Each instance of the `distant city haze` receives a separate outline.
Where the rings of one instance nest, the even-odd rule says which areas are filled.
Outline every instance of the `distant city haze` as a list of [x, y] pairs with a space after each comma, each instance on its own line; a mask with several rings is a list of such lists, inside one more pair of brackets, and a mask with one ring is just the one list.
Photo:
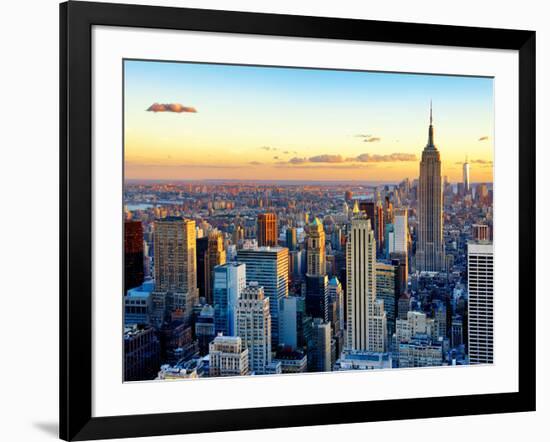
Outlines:
[[129, 180], [237, 180], [397, 182], [407, 177], [413, 179], [419, 176], [419, 161], [427, 138], [426, 125], [431, 99], [433, 103], [437, 147], [441, 153], [442, 173], [452, 182], [461, 181], [465, 156], [469, 157], [471, 182], [493, 182], [493, 78], [287, 68], [283, 68], [127, 60], [124, 64], [124, 134], [125, 178]]

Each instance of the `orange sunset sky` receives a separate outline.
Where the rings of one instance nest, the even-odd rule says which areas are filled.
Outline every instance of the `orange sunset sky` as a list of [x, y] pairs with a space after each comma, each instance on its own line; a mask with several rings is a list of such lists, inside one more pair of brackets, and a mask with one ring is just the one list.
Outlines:
[[441, 153], [444, 174], [452, 181], [461, 180], [462, 164], [466, 156], [471, 160], [471, 181], [492, 181], [493, 157], [493, 79], [489, 78], [286, 68], [279, 68], [125, 60], [124, 92], [125, 178], [130, 179], [157, 179], [180, 180], [219, 179], [399, 181], [406, 177], [417, 178], [421, 153], [427, 139], [429, 104], [433, 99], [435, 142]]

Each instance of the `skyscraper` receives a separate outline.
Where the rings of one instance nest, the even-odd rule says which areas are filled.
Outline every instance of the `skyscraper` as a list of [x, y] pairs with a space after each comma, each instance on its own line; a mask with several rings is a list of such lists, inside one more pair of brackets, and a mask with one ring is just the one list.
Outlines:
[[389, 250], [390, 253], [394, 252], [405, 253], [405, 255], [408, 251], [408, 208], [398, 208], [393, 211], [394, 217], [393, 224], [394, 228], [393, 243]]
[[376, 271], [375, 267], [376, 251], [376, 245], [370, 220], [365, 218], [354, 218], [351, 223], [351, 228], [346, 246], [346, 265], [347, 281], [346, 285], [347, 307], [347, 335], [346, 348], [352, 350], [385, 351], [386, 329], [386, 319], [382, 301], [376, 302]]
[[382, 203], [379, 199], [379, 193], [377, 202], [371, 201], [360, 201], [358, 206], [360, 211], [365, 213], [367, 217], [371, 222], [371, 228], [373, 231], [378, 251], [381, 251], [384, 242], [385, 222], [392, 222], [390, 221], [385, 221], [385, 209]]
[[208, 238], [206, 235], [205, 237], [197, 238], [196, 241], [196, 252], [197, 274], [197, 282], [199, 297], [204, 297], [206, 293], [206, 280], [207, 282], [206, 273], [206, 256], [208, 248]]
[[291, 275], [292, 279], [298, 280], [303, 278], [305, 274], [306, 266], [307, 262], [306, 255], [306, 251], [302, 250], [297, 250], [289, 252], [289, 275]]
[[399, 297], [403, 293], [407, 291], [408, 287], [408, 259], [406, 253], [395, 252], [390, 254], [390, 260], [392, 265], [396, 267], [398, 279], [399, 284], [396, 289], [396, 296]]
[[287, 348], [290, 348], [294, 350], [298, 347], [298, 340], [300, 329], [300, 321], [301, 319], [300, 310], [305, 310], [303, 297], [295, 296], [287, 296], [281, 300], [280, 320], [279, 339], [279, 344]]
[[272, 328], [272, 347], [275, 349], [279, 342], [280, 300], [288, 295], [288, 267], [289, 261], [287, 248], [279, 247], [260, 247], [252, 249], [242, 249], [237, 251], [237, 261], [246, 264], [246, 279], [247, 283], [256, 282], [263, 287], [265, 296], [269, 297]]
[[468, 263], [468, 338], [470, 364], [493, 363], [493, 357], [493, 243], [488, 241], [473, 241], [468, 243], [467, 249]]
[[335, 226], [331, 235], [331, 244], [333, 251], [340, 251], [342, 248], [342, 241], [344, 236], [343, 235], [342, 228], [338, 226]]
[[165, 321], [171, 322], [175, 313], [188, 327], [193, 311], [193, 307], [198, 301], [198, 296], [196, 272], [196, 237], [194, 221], [172, 216], [156, 220], [154, 224], [154, 261], [155, 289], [152, 294], [152, 303], [153, 307], [150, 315], [151, 323], [160, 328]]
[[391, 237], [392, 244], [389, 250], [389, 257], [394, 265], [399, 264], [398, 272], [399, 284], [397, 297], [402, 293], [407, 290], [408, 278], [408, 243], [409, 239], [408, 220], [408, 209], [404, 208], [394, 209], [393, 235]]
[[335, 352], [334, 356], [335, 360], [338, 359], [345, 346], [345, 322], [344, 297], [344, 292], [341, 284], [337, 277], [333, 275], [328, 284], [328, 320], [330, 324], [332, 333], [332, 338], [335, 344], [334, 346]]
[[466, 195], [470, 193], [470, 165], [468, 161], [468, 157], [466, 156], [465, 162], [463, 164], [463, 174], [464, 194]]
[[[371, 201], [363, 200], [359, 200], [359, 211], [364, 212], [369, 220], [371, 220], [371, 228], [374, 232], [375, 230], [375, 226], [376, 206], [375, 202]], [[375, 238], [376, 240], [376, 236], [375, 234]]]
[[451, 346], [455, 348], [463, 344], [463, 318], [459, 316], [452, 317], [451, 328]]
[[334, 329], [335, 333], [339, 331], [344, 331], [345, 327], [344, 295], [343, 289], [341, 284], [337, 277], [335, 276], [330, 279], [328, 286], [329, 300], [330, 303], [335, 305], [335, 309], [333, 310], [335, 314], [332, 319], [329, 314], [329, 319]]
[[214, 319], [215, 319], [215, 312], [213, 307], [207, 304], [201, 310], [195, 324], [195, 335], [198, 341], [200, 356], [208, 354], [209, 348], [209, 343], [214, 339], [216, 335]]
[[388, 345], [388, 336], [387, 319], [383, 300], [379, 299], [375, 299], [371, 307], [372, 311], [368, 318], [369, 337], [368, 346], [368, 351], [381, 352], [386, 352]]
[[125, 280], [124, 293], [133, 288], [141, 286], [144, 280], [144, 259], [143, 236], [143, 229], [141, 221], [125, 221], [124, 226], [124, 244]]
[[326, 253], [325, 234], [322, 222], [316, 216], [312, 223], [307, 226], [307, 275], [316, 276], [325, 275], [326, 271]]
[[478, 201], [486, 203], [489, 199], [489, 194], [488, 187], [486, 183], [481, 183], [476, 185], [476, 194]]
[[397, 319], [406, 319], [407, 315], [411, 308], [411, 301], [410, 296], [409, 294], [405, 292], [406, 293], [402, 293], [398, 300], [397, 305]]
[[328, 278], [326, 274], [326, 263], [325, 234], [322, 222], [316, 217], [307, 227], [307, 261], [306, 284], [306, 311], [310, 316], [321, 318], [325, 321], [328, 321]]
[[379, 197], [375, 208], [375, 218], [373, 227], [375, 232], [375, 239], [377, 243], [377, 254], [382, 255], [385, 245], [385, 234], [386, 224], [391, 224], [392, 222], [391, 217], [388, 217], [388, 214], [385, 210]]
[[226, 260], [226, 253], [224, 245], [222, 232], [215, 230], [208, 234], [208, 246], [205, 258], [205, 295], [207, 303], [212, 304], [213, 302], [213, 290], [214, 268], [219, 265], [225, 264]]
[[217, 266], [214, 269], [213, 297], [214, 303], [214, 320], [216, 333], [222, 333], [227, 336], [235, 336], [236, 332], [236, 320], [235, 311], [237, 303], [246, 285], [246, 265], [238, 262], [232, 262]]
[[448, 322], [447, 313], [447, 308], [445, 303], [440, 300], [436, 300], [435, 299], [433, 309], [434, 329], [431, 335], [435, 338], [447, 338], [448, 333], [447, 320]]
[[394, 225], [392, 224], [386, 224], [385, 227], [385, 238], [384, 242], [385, 248], [384, 255], [387, 259], [388, 258], [394, 249], [395, 236]]
[[145, 325], [135, 325], [124, 329], [124, 347], [125, 351], [124, 378], [125, 381], [132, 381], [149, 380], [154, 379], [158, 371], [161, 360], [160, 355], [160, 348], [158, 339], [153, 328]]
[[320, 318], [328, 322], [328, 305], [329, 301], [328, 286], [328, 276], [324, 274], [322, 275], [306, 275], [306, 292], [305, 296], [306, 304], [306, 313], [313, 318]]
[[386, 316], [388, 331], [388, 335], [391, 336], [395, 329], [395, 325], [399, 284], [398, 271], [398, 267], [384, 262], [376, 262], [376, 299], [383, 300], [384, 309]]
[[243, 227], [239, 225], [236, 225], [232, 234], [232, 243], [237, 247], [241, 247], [243, 241], [245, 237], [245, 232]]
[[253, 282], [243, 289], [241, 296], [237, 301], [236, 308], [236, 333], [242, 340], [244, 348], [248, 349], [249, 359], [249, 369], [257, 374], [266, 374], [266, 368], [271, 362], [271, 318], [269, 308], [269, 301], [264, 295], [263, 287], [259, 286], [257, 282]]
[[196, 244], [195, 221], [184, 219], [180, 217], [168, 217], [154, 221], [154, 229], [155, 287], [156, 291], [167, 292], [192, 293], [196, 295], [197, 288], [196, 271], [196, 257], [195, 252]]
[[432, 120], [432, 110], [430, 106], [430, 120], [428, 142], [422, 153], [422, 158], [420, 164], [418, 210], [419, 221], [416, 256], [416, 268], [420, 271], [440, 271], [445, 269], [445, 263], [443, 233], [443, 212], [442, 197], [441, 164], [440, 154], [434, 143], [434, 136]]
[[392, 202], [390, 200], [389, 196], [385, 196], [384, 211], [384, 221], [387, 223], [393, 223], [394, 219], [394, 210]]
[[286, 231], [286, 245], [290, 252], [291, 251], [295, 251], [297, 247], [297, 231], [295, 227], [288, 227]]
[[258, 246], [262, 247], [267, 246], [277, 246], [278, 242], [278, 236], [277, 215], [274, 213], [259, 213], [257, 220], [257, 236]]
[[308, 346], [308, 371], [315, 372], [320, 372], [331, 371], [331, 331], [330, 324], [324, 321], [320, 318], [314, 318], [312, 328], [311, 340]]

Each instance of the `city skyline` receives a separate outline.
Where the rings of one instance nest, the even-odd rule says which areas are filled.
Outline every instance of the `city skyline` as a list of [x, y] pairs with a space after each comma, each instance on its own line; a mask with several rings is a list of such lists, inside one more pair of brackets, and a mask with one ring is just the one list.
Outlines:
[[492, 144], [488, 129], [492, 121], [492, 79], [280, 68], [127, 61], [125, 130], [124, 239], [125, 262], [124, 307], [124, 381], [200, 378], [483, 364], [493, 363], [493, 221]]
[[452, 181], [460, 181], [466, 154], [471, 167], [470, 178], [472, 182], [491, 182], [493, 154], [493, 80], [489, 78], [290, 68], [284, 68], [125, 60], [125, 175], [127, 180], [203, 180], [218, 179], [310, 181], [397, 181], [418, 176], [418, 162], [427, 137], [425, 130], [430, 100], [434, 101], [434, 118], [442, 159], [442, 174]]

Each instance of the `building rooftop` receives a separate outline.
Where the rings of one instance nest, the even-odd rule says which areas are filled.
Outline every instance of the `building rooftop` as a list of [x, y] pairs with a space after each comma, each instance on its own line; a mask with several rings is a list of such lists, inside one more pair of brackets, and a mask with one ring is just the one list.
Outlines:
[[347, 361], [351, 360], [364, 361], [371, 361], [376, 362], [382, 360], [390, 360], [391, 356], [390, 353], [386, 353], [365, 351], [352, 351], [346, 352], [346, 351], [342, 353], [341, 359]]
[[133, 324], [135, 325], [128, 326], [124, 328], [124, 337], [125, 339], [129, 339], [144, 332], [144, 331], [148, 331], [151, 327], [149, 325], [137, 324]]
[[218, 334], [212, 342], [221, 343], [241, 343], [241, 337], [237, 336], [225, 336], [221, 334]]
[[218, 268], [237, 267], [244, 266], [247, 264], [236, 261], [230, 261], [223, 264], [217, 265], [216, 264], [215, 269]]
[[142, 297], [147, 296], [152, 292], [154, 291], [155, 284], [154, 280], [150, 280], [145, 282], [141, 285], [141, 286], [130, 289], [127, 292], [127, 296], [130, 297]]
[[239, 249], [238, 254], [242, 252], [279, 252], [284, 250], [288, 248], [285, 247], [277, 246], [259, 246], [261, 247], [257, 247], [248, 249]]
[[200, 314], [201, 317], [213, 316], [215, 311], [214, 307], [208, 304], [207, 304], [202, 307]]

